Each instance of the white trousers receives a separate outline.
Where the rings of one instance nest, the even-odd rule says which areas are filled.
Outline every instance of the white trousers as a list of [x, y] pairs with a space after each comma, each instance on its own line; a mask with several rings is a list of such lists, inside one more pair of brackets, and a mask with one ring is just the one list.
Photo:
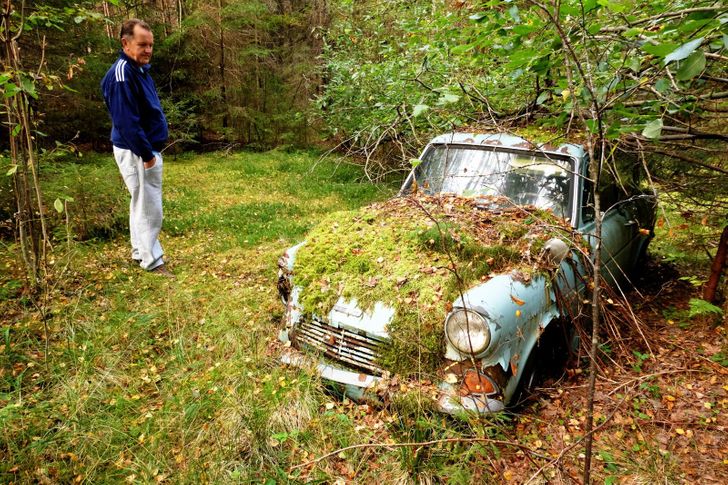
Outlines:
[[155, 152], [156, 162], [152, 168], [145, 169], [142, 159], [130, 150], [114, 147], [114, 156], [125, 184], [131, 196], [129, 220], [129, 225], [133, 259], [140, 262], [142, 269], [151, 270], [163, 264], [163, 251], [158, 239], [162, 224], [163, 215], [162, 204], [162, 180], [163, 162], [161, 154]]

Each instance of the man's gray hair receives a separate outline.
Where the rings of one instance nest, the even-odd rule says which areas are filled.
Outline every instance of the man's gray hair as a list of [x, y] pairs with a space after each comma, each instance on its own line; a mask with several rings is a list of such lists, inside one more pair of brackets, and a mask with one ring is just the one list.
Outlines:
[[120, 39], [127, 38], [127, 40], [131, 40], [134, 36], [134, 29], [137, 24], [141, 28], [151, 32], [151, 28], [147, 23], [142, 20], [136, 18], [132, 18], [127, 20], [122, 24], [120, 32]]

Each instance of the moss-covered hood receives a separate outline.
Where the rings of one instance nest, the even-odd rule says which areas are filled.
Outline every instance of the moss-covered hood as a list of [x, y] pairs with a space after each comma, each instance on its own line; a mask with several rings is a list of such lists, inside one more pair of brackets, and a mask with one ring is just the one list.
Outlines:
[[571, 227], [550, 212], [530, 207], [515, 207], [500, 199], [475, 199], [452, 196], [429, 196], [418, 194], [393, 199], [357, 210], [332, 214], [311, 231], [304, 246], [297, 252], [293, 269], [293, 283], [299, 290], [298, 304], [304, 312], [326, 316], [340, 298], [357, 301], [363, 311], [371, 310], [378, 301], [396, 311], [386, 330], [392, 342], [385, 351], [380, 364], [399, 373], [409, 373], [414, 369], [406, 363], [416, 360], [418, 368], [434, 370], [442, 359], [444, 347], [442, 325], [455, 300], [461, 292], [500, 273], [517, 271], [524, 280], [542, 269], [541, 255], [545, 242], [554, 237], [569, 238]]

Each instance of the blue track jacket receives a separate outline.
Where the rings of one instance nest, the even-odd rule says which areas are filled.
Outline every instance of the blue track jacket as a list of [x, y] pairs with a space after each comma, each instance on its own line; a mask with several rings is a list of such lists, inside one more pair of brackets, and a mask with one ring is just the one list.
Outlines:
[[161, 106], [154, 82], [149, 74], [150, 65], [139, 66], [122, 52], [101, 81], [101, 87], [104, 99], [112, 120], [111, 140], [114, 146], [130, 150], [144, 161], [151, 160], [154, 156], [152, 152], [161, 150], [168, 137], [168, 128], [166, 119]]

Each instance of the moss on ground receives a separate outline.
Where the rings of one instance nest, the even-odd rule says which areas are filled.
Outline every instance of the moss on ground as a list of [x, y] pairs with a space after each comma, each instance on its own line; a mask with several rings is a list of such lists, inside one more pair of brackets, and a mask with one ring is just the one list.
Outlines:
[[491, 209], [479, 207], [474, 199], [452, 196], [436, 197], [417, 194], [371, 205], [359, 210], [334, 213], [322, 221], [309, 235], [306, 243], [297, 254], [294, 270], [296, 284], [302, 288], [300, 302], [305, 311], [326, 316], [340, 297], [357, 300], [360, 307], [366, 311], [379, 301], [395, 309], [395, 317], [388, 329], [392, 342], [381, 357], [381, 364], [395, 373], [409, 375], [420, 372], [429, 373], [437, 369], [444, 353], [442, 334], [442, 325], [453, 300], [463, 291], [480, 281], [485, 281], [492, 275], [514, 270], [530, 275], [541, 270], [539, 257], [546, 240], [571, 233], [570, 226], [550, 212], [530, 207], [505, 207], [494, 198]]

